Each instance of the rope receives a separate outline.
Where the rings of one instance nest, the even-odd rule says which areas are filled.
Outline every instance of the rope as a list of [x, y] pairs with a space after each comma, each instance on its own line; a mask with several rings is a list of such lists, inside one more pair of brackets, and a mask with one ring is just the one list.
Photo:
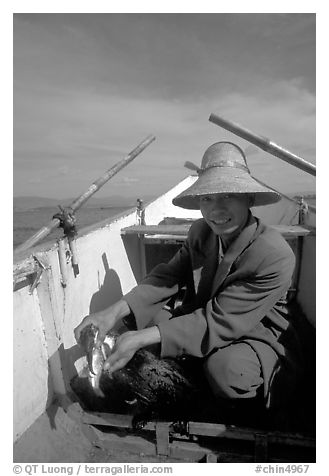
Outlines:
[[60, 222], [58, 226], [63, 228], [64, 234], [68, 237], [72, 238], [77, 235], [76, 224], [76, 218], [73, 211], [70, 208], [66, 209], [59, 205], [59, 209], [62, 211], [57, 213], [51, 218], [56, 219], [58, 219]]

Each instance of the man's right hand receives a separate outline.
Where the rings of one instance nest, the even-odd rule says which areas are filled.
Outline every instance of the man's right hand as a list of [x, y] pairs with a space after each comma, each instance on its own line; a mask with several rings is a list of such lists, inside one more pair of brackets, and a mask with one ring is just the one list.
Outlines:
[[79, 344], [79, 340], [81, 332], [84, 328], [91, 324], [95, 325], [99, 330], [97, 340], [97, 344], [100, 345], [102, 344], [107, 334], [115, 325], [120, 319], [130, 314], [130, 309], [128, 305], [125, 300], [121, 300], [106, 309], [86, 316], [78, 326], [74, 330], [75, 339]]

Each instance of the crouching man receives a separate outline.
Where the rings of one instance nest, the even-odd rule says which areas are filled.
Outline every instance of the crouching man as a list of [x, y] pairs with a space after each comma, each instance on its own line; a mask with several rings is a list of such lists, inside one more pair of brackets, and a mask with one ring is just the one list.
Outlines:
[[[280, 234], [265, 225], [251, 213], [251, 208], [277, 202], [281, 198], [279, 194], [263, 186], [251, 177], [243, 151], [235, 144], [228, 142], [218, 142], [209, 147], [204, 154], [198, 178], [193, 185], [172, 200], [175, 205], [188, 209], [200, 209], [203, 217], [192, 224], [185, 243], [169, 263], [156, 266], [140, 283], [119, 301], [105, 310], [85, 317], [75, 330], [77, 341], [82, 329], [91, 323], [99, 327], [101, 340], [119, 320], [129, 315], [134, 315], [137, 330], [124, 333], [118, 339], [115, 350], [106, 362], [104, 368], [112, 372], [125, 366], [138, 349], [156, 343], [160, 344], [162, 357], [192, 356], [202, 359], [204, 372], [213, 393], [218, 398], [233, 401], [251, 400], [260, 395], [267, 407], [279, 405], [282, 400], [288, 399], [295, 382], [298, 368], [297, 357], [298, 340], [285, 307], [285, 297], [290, 285], [295, 263], [294, 253]], [[170, 312], [165, 304], [184, 286], [186, 290], [182, 304]]]

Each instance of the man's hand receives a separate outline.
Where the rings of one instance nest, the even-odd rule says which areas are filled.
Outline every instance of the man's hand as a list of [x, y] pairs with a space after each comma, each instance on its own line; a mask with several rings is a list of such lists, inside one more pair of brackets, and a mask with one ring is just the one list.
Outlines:
[[113, 352], [104, 364], [104, 370], [109, 372], [110, 374], [123, 368], [133, 357], [137, 350], [148, 345], [161, 342], [160, 333], [158, 327], [154, 326], [155, 327], [148, 328], [138, 331], [129, 331], [119, 336], [116, 342]]
[[118, 337], [114, 347], [113, 352], [104, 364], [104, 370], [109, 372], [110, 374], [117, 370], [123, 368], [131, 359], [134, 355], [136, 351], [140, 349], [140, 341], [138, 331], [128, 331]]
[[85, 327], [91, 324], [95, 325], [99, 330], [97, 340], [97, 344], [100, 345], [102, 344], [107, 334], [114, 326], [120, 319], [130, 314], [130, 309], [128, 305], [125, 300], [121, 300], [116, 303], [108, 308], [99, 312], [86, 316], [78, 326], [74, 330], [75, 337], [77, 342], [79, 342], [80, 333]]

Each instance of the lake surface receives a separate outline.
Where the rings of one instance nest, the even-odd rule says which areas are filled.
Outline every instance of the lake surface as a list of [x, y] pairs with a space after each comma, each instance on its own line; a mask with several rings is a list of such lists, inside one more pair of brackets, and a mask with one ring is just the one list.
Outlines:
[[[23, 211], [14, 210], [13, 215], [13, 244], [14, 248], [28, 239], [32, 236], [42, 227], [50, 222], [54, 214], [58, 213], [59, 209], [55, 207], [44, 207], [31, 210]], [[132, 208], [131, 206], [119, 207], [88, 207], [82, 208], [76, 212], [77, 226], [77, 230], [114, 216]], [[261, 206], [257, 209], [255, 214], [261, 218], [264, 222], [269, 224], [274, 223], [290, 224], [297, 223], [298, 217], [296, 212], [297, 208], [295, 203], [291, 202], [289, 206], [285, 203], [282, 203], [282, 210], [276, 210], [276, 216], [271, 216], [269, 208], [263, 211]], [[63, 231], [60, 227], [51, 232], [45, 239], [40, 241], [40, 243], [58, 238], [63, 236]], [[316, 197], [307, 198], [307, 202], [311, 205], [316, 205]], [[290, 220], [290, 216], [294, 216], [294, 221]], [[265, 212], [265, 216], [261, 215]], [[290, 213], [288, 208], [291, 208]]]
[[[41, 228], [50, 222], [54, 214], [58, 213], [59, 209], [55, 207], [44, 207], [31, 210], [23, 211], [13, 211], [13, 244], [14, 248], [28, 239], [36, 233]], [[100, 208], [94, 207], [84, 208], [77, 211], [76, 216], [78, 230], [85, 227], [114, 216], [123, 212], [131, 208], [132, 207], [104, 207]], [[62, 228], [57, 228], [50, 233], [47, 237], [39, 242], [40, 243], [58, 238], [64, 235]]]

